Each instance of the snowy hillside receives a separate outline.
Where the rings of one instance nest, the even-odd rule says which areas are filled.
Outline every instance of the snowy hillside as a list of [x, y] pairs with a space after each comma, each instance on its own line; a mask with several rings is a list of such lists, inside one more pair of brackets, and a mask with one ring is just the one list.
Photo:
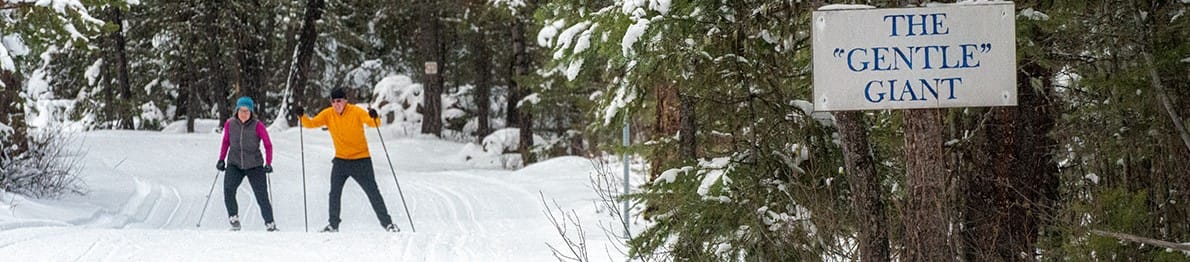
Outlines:
[[573, 157], [556, 158], [515, 171], [463, 162], [457, 155], [471, 146], [432, 138], [399, 136], [400, 130], [382, 130], [416, 230], [412, 231], [375, 129], [367, 130], [377, 180], [393, 219], [404, 231], [397, 233], [383, 232], [359, 187], [354, 181], [344, 187], [341, 233], [315, 233], [327, 220], [327, 196], [333, 148], [327, 132], [315, 129], [304, 129], [305, 180], [310, 232], [306, 233], [303, 218], [303, 188], [298, 129], [289, 129], [272, 133], [276, 151], [271, 179], [274, 208], [280, 232], [265, 232], [263, 222], [246, 181], [237, 195], [245, 231], [229, 232], [220, 185], [215, 188], [204, 216], [199, 220], [207, 195], [218, 174], [214, 167], [218, 155], [220, 134], [212, 133], [204, 124], [203, 133], [191, 134], [164, 132], [100, 131], [77, 134], [76, 142], [84, 153], [81, 172], [90, 191], [86, 196], [69, 196], [56, 200], [36, 200], [0, 192], [0, 257], [7, 261], [207, 261], [249, 260], [289, 261], [557, 261], [546, 243], [558, 246], [563, 241], [545, 215], [540, 195], [580, 215], [593, 260], [623, 260], [599, 225], [615, 219], [596, 207], [597, 196], [588, 182], [594, 170], [589, 159]]

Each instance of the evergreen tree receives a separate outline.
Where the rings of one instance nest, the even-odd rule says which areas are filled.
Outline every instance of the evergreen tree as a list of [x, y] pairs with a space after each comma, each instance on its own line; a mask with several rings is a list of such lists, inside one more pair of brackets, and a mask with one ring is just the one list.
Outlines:
[[1038, 9], [1034, 16], [1050, 20], [1040, 28], [1053, 37], [1055, 48], [1051, 50], [1031, 46], [1031, 50], [1052, 56], [1053, 67], [1063, 69], [1055, 75], [1056, 94], [1063, 102], [1053, 135], [1060, 145], [1055, 149], [1060, 164], [1062, 200], [1055, 208], [1061, 211], [1055, 219], [1062, 225], [1062, 232], [1051, 237], [1044, 248], [1051, 256], [1081, 259], [1124, 258], [1159, 261], [1185, 260], [1186, 255], [1147, 245], [1141, 246], [1098, 235], [1089, 234], [1090, 230], [1103, 230], [1183, 243], [1190, 229], [1190, 210], [1184, 203], [1190, 201], [1187, 159], [1190, 159], [1190, 148], [1186, 145], [1185, 116], [1190, 113], [1184, 103], [1190, 98], [1186, 53], [1190, 53], [1190, 29], [1190, 20], [1183, 15], [1189, 7], [1175, 1], [1102, 1], [1098, 2], [1058, 1], [1048, 9]]
[[[546, 4], [538, 14], [546, 28], [538, 36], [539, 41], [547, 41], [558, 59], [546, 66], [565, 72], [596, 72], [605, 79], [595, 117], [596, 130], [618, 130], [622, 119], [631, 118], [659, 125], [692, 126], [683, 128], [640, 127], [663, 131], [633, 150], [644, 154], [660, 172], [634, 199], [643, 201], [654, 209], [647, 214], [657, 223], [630, 241], [633, 256], [664, 252], [678, 260], [796, 260], [815, 259], [826, 253], [843, 253], [847, 248], [834, 241], [817, 241], [850, 235], [847, 210], [846, 186], [838, 173], [842, 163], [828, 128], [797, 106], [809, 103], [796, 98], [809, 96], [809, 63], [808, 28], [810, 4], [791, 2], [741, 1], [643, 2], [598, 3], [558, 1]], [[607, 60], [607, 67], [588, 66], [584, 61], [602, 61]], [[683, 141], [699, 141], [691, 148], [683, 149]]]
[[[42, 59], [63, 48], [85, 48], [101, 30], [104, 22], [91, 16], [88, 11], [88, 5], [103, 6], [111, 1], [92, 1], [87, 5], [77, 2], [68, 2], [53, 6], [46, 2], [0, 2], [0, 33], [0, 69], [0, 124], [0, 189], [36, 196], [51, 196], [74, 190], [69, 180], [57, 179], [63, 176], [74, 176], [69, 166], [61, 166], [57, 147], [59, 130], [50, 129], [32, 133], [26, 119], [30, 113], [53, 114], [57, 112], [36, 112], [29, 105], [39, 99], [55, 99], [52, 87], [45, 85], [45, 74], [48, 62]], [[53, 181], [68, 181], [64, 186]], [[27, 184], [13, 184], [18, 179]], [[50, 184], [39, 182], [50, 180]]]

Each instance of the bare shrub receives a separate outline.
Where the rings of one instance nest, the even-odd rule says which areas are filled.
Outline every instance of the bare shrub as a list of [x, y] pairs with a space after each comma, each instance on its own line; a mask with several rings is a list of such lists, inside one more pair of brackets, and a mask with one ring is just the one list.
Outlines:
[[79, 177], [81, 150], [73, 150], [68, 147], [74, 140], [74, 136], [55, 128], [43, 128], [39, 129], [31, 129], [27, 150], [23, 152], [11, 152], [10, 148], [14, 148], [6, 138], [3, 142], [0, 153], [0, 190], [37, 198], [55, 198], [67, 194], [86, 194], [85, 185]]
[[[640, 254], [630, 255], [628, 243], [631, 239], [630, 223], [625, 223], [623, 208], [621, 204], [626, 199], [622, 194], [622, 182], [606, 161], [596, 159], [592, 161], [596, 174], [588, 179], [597, 197], [594, 203], [599, 213], [606, 213], [612, 221], [600, 221], [600, 228], [614, 245], [614, 251], [625, 257], [629, 257], [633, 261], [661, 261], [656, 254]], [[551, 205], [546, 202], [543, 194], [541, 198], [545, 215], [563, 241], [564, 246], [557, 246], [547, 243], [548, 246], [559, 261], [591, 261], [590, 250], [582, 223], [576, 212], [564, 210], [556, 201]], [[609, 252], [609, 259], [614, 259]]]

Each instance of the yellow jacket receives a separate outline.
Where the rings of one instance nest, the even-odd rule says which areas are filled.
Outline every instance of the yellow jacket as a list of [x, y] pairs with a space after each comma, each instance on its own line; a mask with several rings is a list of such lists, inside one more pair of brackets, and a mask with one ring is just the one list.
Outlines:
[[301, 121], [302, 125], [307, 128], [315, 128], [326, 126], [330, 132], [335, 150], [335, 157], [341, 159], [352, 160], [366, 158], [370, 157], [367, 142], [364, 131], [364, 125], [375, 127], [377, 126], [377, 120], [372, 119], [369, 115], [367, 111], [353, 104], [346, 104], [342, 114], [336, 113], [333, 107], [329, 107], [323, 110], [312, 118], [303, 115]]

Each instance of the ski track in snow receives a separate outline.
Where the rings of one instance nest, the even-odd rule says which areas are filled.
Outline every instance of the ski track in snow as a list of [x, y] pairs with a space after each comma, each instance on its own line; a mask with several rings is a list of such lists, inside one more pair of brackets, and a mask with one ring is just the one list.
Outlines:
[[100, 243], [104, 243], [108, 241], [107, 240], [106, 237], [101, 237], [100, 239], [94, 242], [90, 245], [79, 256], [75, 258], [75, 261], [83, 261], [88, 258], [95, 249]]
[[[313, 233], [325, 225], [332, 147], [326, 132], [305, 132], [305, 169], [303, 174], [296, 129], [274, 133], [274, 173], [270, 174], [274, 214], [281, 232], [265, 232], [259, 209], [247, 178], [236, 191], [243, 232], [228, 232], [223, 197], [223, 174], [212, 176], [220, 136], [216, 134], [171, 134], [125, 131], [102, 131], [86, 133], [84, 173], [93, 193], [54, 201], [29, 200], [32, 211], [22, 215], [0, 214], [0, 257], [27, 258], [37, 261], [199, 261], [222, 260], [346, 261], [556, 261], [545, 244], [561, 241], [543, 215], [538, 191], [546, 193], [547, 200], [561, 198], [567, 209], [587, 210], [590, 200], [586, 167], [553, 170], [547, 175], [488, 168], [475, 168], [463, 163], [452, 163], [450, 157], [462, 144], [422, 138], [399, 138], [387, 142], [390, 155], [386, 156], [373, 131], [368, 133], [376, 178], [390, 215], [402, 231], [395, 234], [383, 232], [360, 186], [350, 178], [343, 189], [340, 233]], [[393, 176], [394, 169], [418, 232], [412, 231]], [[302, 177], [305, 181], [310, 233], [304, 231]], [[604, 242], [606, 237], [587, 237], [591, 246]], [[598, 221], [587, 221], [588, 232], [596, 231]], [[13, 214], [26, 208], [21, 205], [9, 205]], [[392, 157], [393, 170], [385, 157]]]
[[135, 188], [134, 193], [117, 209], [113, 211], [102, 207], [96, 207], [89, 217], [66, 221], [72, 225], [81, 226], [131, 228], [141, 227], [160, 228], [171, 225], [181, 207], [180, 202], [181, 196], [176, 189], [170, 186], [158, 184], [151, 184], [136, 177], [132, 177]]
[[6, 237], [0, 244], [0, 251], [5, 251], [10, 247], [16, 245], [41, 239], [51, 238], [56, 237], [62, 235], [68, 234], [70, 232], [60, 232], [56, 233], [51, 233], [36, 235], [31, 235], [27, 236], [23, 235], [18, 235], [13, 238]]

